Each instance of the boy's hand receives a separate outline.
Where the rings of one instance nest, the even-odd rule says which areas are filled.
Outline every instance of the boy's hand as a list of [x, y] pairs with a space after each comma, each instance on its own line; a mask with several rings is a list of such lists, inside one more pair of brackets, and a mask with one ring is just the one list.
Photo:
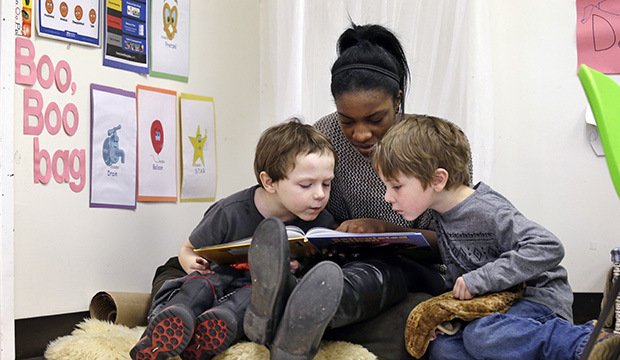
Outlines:
[[193, 271], [198, 271], [202, 273], [204, 275], [206, 275], [214, 273], [210, 268], [210, 266], [209, 262], [205, 259], [201, 257], [196, 257], [195, 259], [195, 263], [194, 263], [189, 266], [193, 273]]
[[290, 258], [290, 269], [291, 273], [295, 274], [296, 272], [302, 268], [302, 265], [295, 259]]
[[427, 338], [428, 341], [432, 341], [436, 339], [437, 337], [437, 335], [444, 335], [444, 332], [438, 329], [435, 329], [431, 331]]
[[453, 296], [461, 300], [468, 300], [473, 298], [474, 296], [470, 293], [464, 280], [462, 276], [460, 276], [456, 281], [453, 290]]

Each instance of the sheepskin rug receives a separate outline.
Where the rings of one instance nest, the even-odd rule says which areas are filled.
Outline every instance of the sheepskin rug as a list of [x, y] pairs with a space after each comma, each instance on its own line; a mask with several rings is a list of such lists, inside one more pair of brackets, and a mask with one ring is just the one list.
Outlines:
[[[99, 360], [103, 359], [110, 360], [130, 360], [129, 351], [139, 339], [146, 327], [129, 328], [122, 325], [116, 325], [109, 322], [95, 319], [86, 319], [77, 325], [75, 330], [69, 335], [58, 338], [49, 344], [44, 355], [47, 360]], [[362, 346], [340, 341], [334, 342], [323, 341], [315, 360], [376, 360], [375, 356]], [[249, 342], [240, 342], [215, 357], [213, 360], [269, 359], [269, 353], [266, 347]]]

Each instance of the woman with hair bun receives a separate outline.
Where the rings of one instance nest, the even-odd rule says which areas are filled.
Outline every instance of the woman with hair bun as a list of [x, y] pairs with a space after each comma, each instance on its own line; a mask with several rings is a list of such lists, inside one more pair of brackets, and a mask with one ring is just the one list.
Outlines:
[[[383, 232], [416, 231], [422, 232], [435, 251], [425, 259], [410, 259], [398, 255], [387, 258], [369, 258], [349, 263], [342, 268], [346, 277], [347, 267], [355, 268], [358, 276], [358, 286], [365, 286], [372, 282], [373, 273], [389, 274], [379, 288], [374, 287], [374, 296], [381, 294], [381, 304], [389, 304], [376, 310], [372, 319], [361, 319], [352, 325], [340, 328], [332, 327], [326, 334], [327, 338], [351, 341], [364, 346], [380, 357], [389, 359], [410, 358], [404, 346], [404, 328], [409, 311], [421, 301], [445, 291], [445, 284], [435, 264], [440, 262], [432, 216], [428, 210], [413, 221], [408, 221], [392, 210], [391, 205], [384, 200], [385, 187], [373, 169], [370, 155], [385, 133], [394, 125], [408, 116], [405, 112], [405, 98], [410, 75], [405, 52], [395, 33], [378, 24], [352, 25], [340, 35], [337, 44], [338, 57], [331, 69], [331, 90], [337, 110], [315, 122], [315, 127], [325, 134], [335, 147], [339, 160], [337, 165], [327, 208], [339, 224], [338, 230], [350, 232]], [[406, 286], [398, 287], [398, 279], [405, 279]], [[365, 308], [363, 299], [358, 306]]]

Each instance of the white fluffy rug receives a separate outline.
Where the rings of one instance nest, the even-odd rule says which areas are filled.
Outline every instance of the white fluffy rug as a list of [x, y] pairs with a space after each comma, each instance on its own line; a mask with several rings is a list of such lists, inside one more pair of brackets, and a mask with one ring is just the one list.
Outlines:
[[[115, 325], [109, 322], [93, 319], [84, 319], [70, 335], [60, 337], [49, 344], [44, 355], [47, 360], [117, 360], [130, 360], [129, 351], [134, 346], [146, 327], [129, 328], [122, 325]], [[315, 360], [373, 360], [378, 359], [364, 347], [346, 342], [333, 342], [323, 341]], [[214, 360], [269, 359], [269, 353], [266, 347], [249, 342], [242, 342], [233, 346], [213, 359]]]

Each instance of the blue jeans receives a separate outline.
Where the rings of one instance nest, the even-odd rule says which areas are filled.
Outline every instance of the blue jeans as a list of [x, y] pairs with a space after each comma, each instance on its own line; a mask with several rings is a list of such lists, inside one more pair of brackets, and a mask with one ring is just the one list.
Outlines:
[[528, 359], [557, 359], [567, 360], [578, 359], [584, 348], [594, 327], [592, 324], [580, 325], [575, 325], [564, 319], [559, 317], [550, 309], [544, 305], [522, 300], [512, 306], [505, 314], [495, 313], [473, 321], [469, 323], [454, 335], [440, 335], [430, 343], [428, 350], [430, 359], [453, 359], [457, 360], [478, 359], [513, 359], [517, 360]]

